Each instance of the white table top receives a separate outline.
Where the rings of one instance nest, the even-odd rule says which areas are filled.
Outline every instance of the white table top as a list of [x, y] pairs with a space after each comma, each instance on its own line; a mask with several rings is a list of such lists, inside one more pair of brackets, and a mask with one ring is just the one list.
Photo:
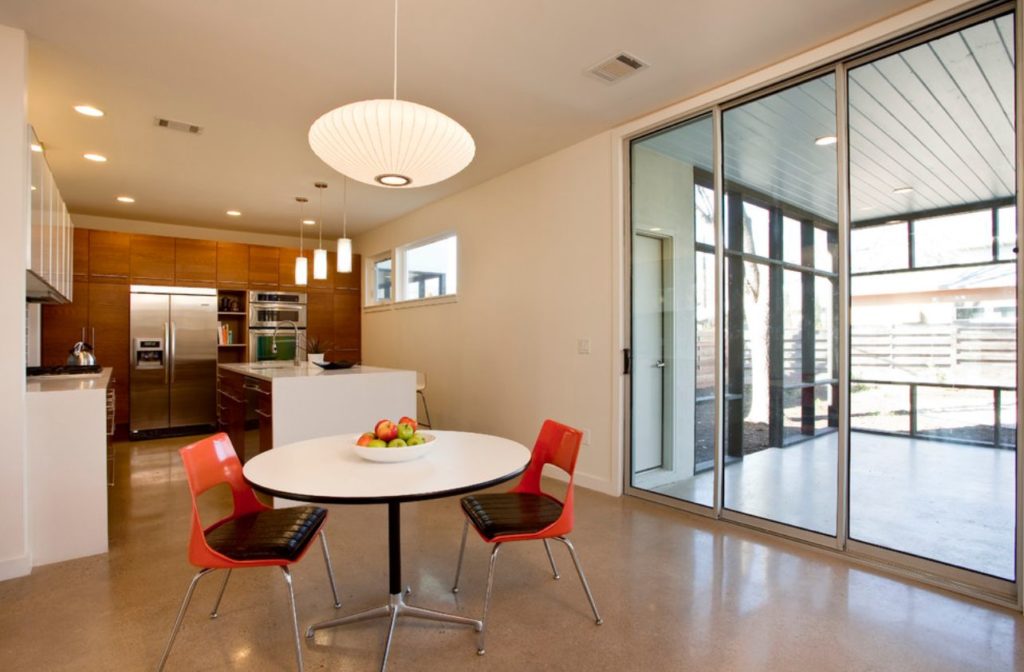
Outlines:
[[378, 503], [429, 499], [464, 493], [506, 481], [522, 473], [530, 458], [530, 451], [521, 444], [496, 436], [461, 432], [425, 430], [437, 438], [432, 447], [422, 458], [402, 463], [380, 463], [367, 461], [357, 455], [351, 447], [358, 435], [347, 435], [318, 438], [273, 448], [249, 460], [244, 467], [244, 477], [256, 488], [274, 495], [295, 500], [328, 503]]

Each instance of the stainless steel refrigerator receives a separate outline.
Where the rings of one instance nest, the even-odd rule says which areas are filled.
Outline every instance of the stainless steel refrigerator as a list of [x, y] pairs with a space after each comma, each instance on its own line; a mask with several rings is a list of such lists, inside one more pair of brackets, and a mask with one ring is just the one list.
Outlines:
[[132, 286], [130, 324], [131, 339], [130, 406], [130, 430], [133, 435], [141, 433], [163, 433], [188, 427], [211, 426], [216, 422], [217, 319], [217, 298], [215, 289], [172, 287]]

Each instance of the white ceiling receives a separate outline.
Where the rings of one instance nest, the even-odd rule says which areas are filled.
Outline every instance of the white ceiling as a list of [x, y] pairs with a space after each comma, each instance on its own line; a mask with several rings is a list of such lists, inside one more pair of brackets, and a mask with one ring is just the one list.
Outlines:
[[[175, 0], [5, 0], [0, 5], [0, 23], [22, 28], [30, 35], [29, 117], [47, 148], [47, 158], [72, 212], [269, 233], [294, 233], [294, 195], [307, 195], [315, 207], [314, 180], [328, 181], [325, 212], [329, 226], [340, 227], [341, 178], [314, 156], [305, 139], [310, 123], [327, 110], [345, 103], [390, 95], [393, 3], [365, 0]], [[435, 107], [463, 124], [477, 140], [477, 157], [467, 170], [446, 183], [400, 192], [353, 183], [349, 189], [349, 223], [354, 233], [369, 228], [638, 116], [768, 65], [917, 4], [917, 0], [832, 0], [826, 6], [817, 0], [684, 2], [645, 0], [522, 0], [502, 3], [473, 0], [405, 0], [400, 9], [399, 97]], [[623, 49], [649, 62], [652, 67], [612, 86], [583, 75], [584, 70]], [[196, 137], [153, 126], [155, 116], [199, 124], [205, 131]], [[83, 103], [96, 105], [108, 113], [101, 120], [79, 116], [71, 106]], [[107, 164], [93, 164], [80, 158], [85, 151], [106, 154]], [[119, 194], [132, 194], [138, 202], [124, 206], [113, 199]], [[241, 218], [227, 218], [226, 209], [242, 210]]]

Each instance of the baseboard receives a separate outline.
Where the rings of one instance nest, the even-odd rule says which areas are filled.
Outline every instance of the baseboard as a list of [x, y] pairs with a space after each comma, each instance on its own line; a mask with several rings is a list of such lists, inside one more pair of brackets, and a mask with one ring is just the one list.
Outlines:
[[[621, 484], [616, 485], [606, 478], [601, 478], [578, 471], [575, 474], [574, 482], [577, 486], [615, 497], [623, 495]], [[561, 472], [556, 470], [552, 470], [544, 474], [545, 477], [550, 477], [564, 482], [569, 479]]]
[[24, 555], [16, 557], [0, 560], [0, 581], [16, 578], [30, 574], [32, 567], [32, 559], [30, 555]]

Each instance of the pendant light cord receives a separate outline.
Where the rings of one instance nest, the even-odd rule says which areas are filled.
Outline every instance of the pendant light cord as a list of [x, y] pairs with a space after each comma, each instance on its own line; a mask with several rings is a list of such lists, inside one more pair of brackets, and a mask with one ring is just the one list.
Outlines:
[[397, 85], [398, 63], [398, 0], [395, 0], [394, 25], [394, 60], [393, 83], [393, 99], [397, 101]]
[[320, 213], [319, 220], [318, 249], [320, 249], [323, 247], [322, 242], [322, 219], [323, 215], [322, 210], [322, 203], [323, 191], [324, 187], [317, 186], [320, 193], [319, 202], [319, 209]]
[[342, 238], [347, 238], [347, 177], [343, 177], [343, 234]]
[[298, 201], [300, 205], [300, 216], [299, 220], [300, 228], [300, 256], [304, 255], [303, 254], [304, 243], [303, 232], [304, 226], [303, 222], [304, 206], [304, 202], [297, 197], [295, 201]]

